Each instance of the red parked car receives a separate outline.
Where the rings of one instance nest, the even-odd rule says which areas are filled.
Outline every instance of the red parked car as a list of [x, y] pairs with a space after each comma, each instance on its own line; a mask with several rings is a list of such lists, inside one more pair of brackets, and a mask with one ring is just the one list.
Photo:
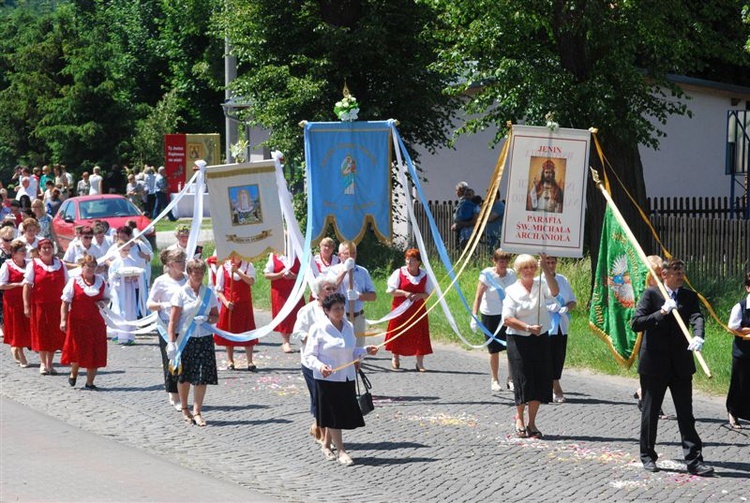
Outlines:
[[[79, 225], [93, 225], [96, 220], [100, 220], [108, 222], [111, 228], [115, 229], [126, 224], [127, 220], [135, 220], [139, 229], [143, 229], [151, 223], [150, 219], [144, 215], [136, 206], [123, 196], [112, 194], [101, 195], [81, 196], [67, 199], [62, 204], [52, 222], [52, 235], [58, 246], [59, 250], [65, 251], [75, 235], [75, 227]], [[151, 242], [155, 243], [155, 231], [152, 227], [145, 235]]]

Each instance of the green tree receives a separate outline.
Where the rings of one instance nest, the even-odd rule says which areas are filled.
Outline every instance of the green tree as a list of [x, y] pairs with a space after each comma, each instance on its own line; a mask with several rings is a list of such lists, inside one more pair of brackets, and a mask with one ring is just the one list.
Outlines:
[[[682, 90], [668, 79], [669, 73], [710, 77], [717, 73], [716, 68], [740, 68], [739, 78], [747, 78], [748, 58], [741, 49], [748, 33], [740, 24], [740, 1], [722, 1], [671, 0], [660, 2], [638, 2], [591, 0], [423, 0], [439, 12], [446, 29], [439, 34], [447, 47], [442, 50], [437, 68], [445, 75], [452, 75], [460, 84], [450, 87], [451, 92], [471, 96], [465, 108], [471, 118], [460, 129], [460, 133], [470, 133], [487, 126], [498, 126], [497, 142], [507, 133], [506, 121], [543, 125], [547, 114], [552, 112], [560, 126], [585, 129], [596, 126], [605, 152], [614, 169], [642, 207], [645, 203], [646, 193], [638, 145], [658, 148], [658, 139], [664, 134], [659, 128], [671, 114], [690, 114]], [[593, 259], [597, 256], [604, 202], [599, 193], [591, 185], [588, 194], [588, 241]], [[643, 229], [633, 207], [618, 188], [612, 195], [636, 232], [643, 236]], [[596, 156], [592, 151], [592, 164], [597, 166]]]
[[252, 103], [247, 112], [253, 123], [272, 130], [267, 146], [283, 150], [291, 164], [300, 165], [302, 157], [302, 132], [298, 125], [300, 121], [336, 121], [333, 104], [341, 98], [345, 83], [360, 103], [359, 120], [379, 120], [393, 118], [400, 121], [399, 129], [406, 142], [432, 150], [446, 143], [446, 131], [450, 126], [455, 107], [454, 99], [442, 93], [450, 79], [429, 68], [435, 61], [434, 42], [427, 29], [435, 24], [436, 18], [432, 10], [411, 0], [306, 0], [299, 2], [281, 2], [270, 0], [226, 0], [226, 10], [217, 19], [217, 31], [230, 40], [237, 59], [239, 76], [233, 86], [234, 93]]
[[135, 2], [128, 0], [72, 0], [68, 2], [32, 1], [18, 2], [18, 7], [0, 8], [0, 160], [5, 164], [63, 162], [74, 168], [99, 163], [128, 162], [135, 157], [157, 163], [161, 157], [161, 148], [154, 145], [154, 132], [178, 132], [166, 129], [183, 123], [184, 132], [207, 132], [221, 130], [223, 117], [221, 110], [222, 58], [223, 42], [208, 34], [208, 26], [215, 3], [196, 0], [150, 0]]

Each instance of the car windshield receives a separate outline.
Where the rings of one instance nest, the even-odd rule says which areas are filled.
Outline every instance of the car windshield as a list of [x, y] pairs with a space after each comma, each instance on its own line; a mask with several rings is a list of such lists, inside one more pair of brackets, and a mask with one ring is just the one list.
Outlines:
[[113, 198], [100, 199], [79, 202], [80, 219], [97, 219], [113, 217], [141, 216], [140, 211], [129, 201], [125, 199]]

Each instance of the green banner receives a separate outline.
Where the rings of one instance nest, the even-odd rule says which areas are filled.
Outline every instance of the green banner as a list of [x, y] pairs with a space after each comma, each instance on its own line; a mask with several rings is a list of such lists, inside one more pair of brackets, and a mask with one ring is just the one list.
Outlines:
[[635, 359], [640, 343], [640, 334], [633, 332], [629, 325], [637, 302], [646, 286], [648, 271], [644, 264], [639, 260], [638, 254], [608, 206], [605, 212], [589, 318], [590, 325], [597, 335], [607, 343], [619, 363], [629, 368]]

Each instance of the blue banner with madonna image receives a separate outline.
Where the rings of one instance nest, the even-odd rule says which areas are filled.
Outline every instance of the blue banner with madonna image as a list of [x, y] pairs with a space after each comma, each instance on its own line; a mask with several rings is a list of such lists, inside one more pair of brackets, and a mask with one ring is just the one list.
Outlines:
[[369, 221], [376, 236], [382, 241], [390, 241], [392, 229], [391, 185], [390, 181], [392, 144], [390, 123], [386, 121], [370, 122], [351, 122], [306, 123], [305, 128], [305, 149], [308, 179], [315, 180], [307, 186], [312, 188], [307, 196], [312, 198], [312, 241], [323, 239], [327, 225], [332, 223], [338, 239], [359, 242], [364, 236]]

